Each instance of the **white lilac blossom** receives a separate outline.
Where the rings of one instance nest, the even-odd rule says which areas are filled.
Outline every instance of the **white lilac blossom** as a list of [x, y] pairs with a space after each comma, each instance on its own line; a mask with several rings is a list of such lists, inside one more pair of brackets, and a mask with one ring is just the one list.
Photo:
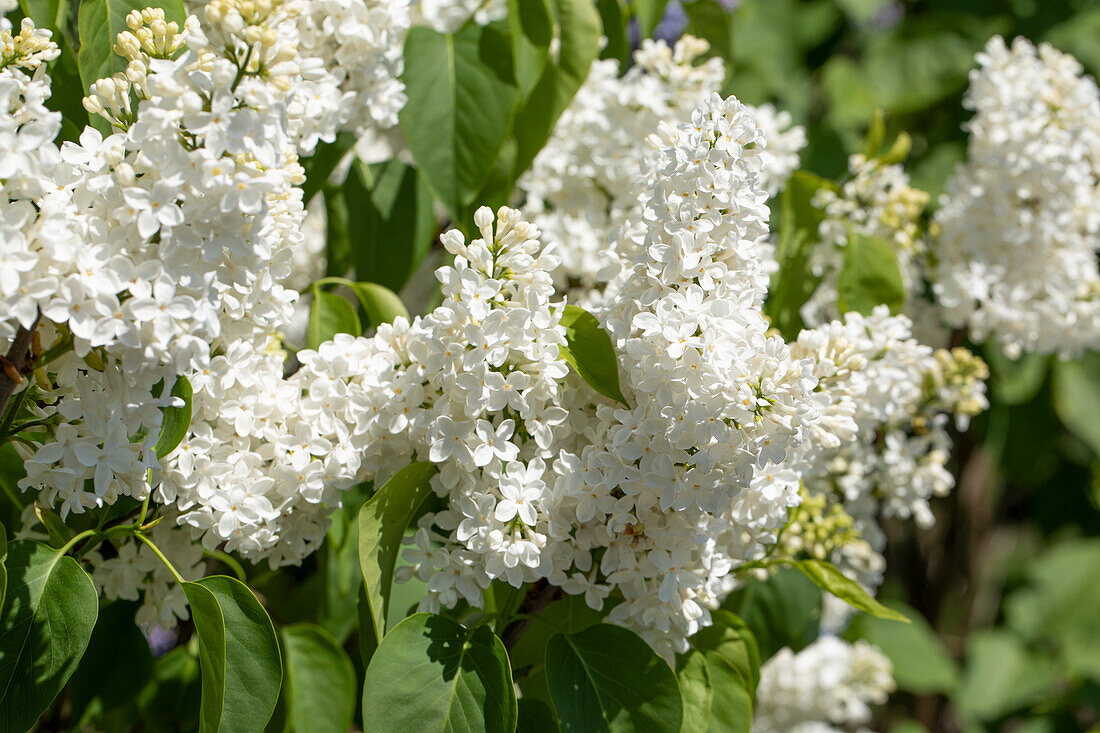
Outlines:
[[[557, 466], [563, 477], [562, 493], [576, 497], [577, 549], [605, 545], [598, 569], [624, 598], [608, 618], [636, 629], [659, 650], [683, 649], [685, 639], [709, 621], [709, 613], [732, 588], [731, 569], [758, 556], [786, 521], [788, 508], [797, 504], [799, 475], [784, 462], [818, 415], [811, 361], [794, 359], [783, 339], [771, 336], [761, 310], [767, 282], [758, 243], [766, 232], [767, 196], [760, 181], [766, 143], [750, 111], [737, 101], [712, 95], [681, 125], [662, 124], [652, 143], [658, 150], [639, 179], [643, 207], [639, 225], [614, 245], [620, 276], [608, 286], [608, 308], [600, 315], [622, 360], [624, 393], [631, 408], [602, 404], [580, 432], [588, 439], [577, 455], [564, 452]], [[584, 414], [574, 405], [570, 415]]]
[[[685, 34], [673, 47], [662, 41], [644, 40], [634, 55], [634, 64], [621, 76], [617, 60], [595, 61], [585, 82], [556, 125], [552, 136], [518, 184], [526, 199], [524, 210], [552, 242], [558, 242], [563, 266], [554, 274], [560, 285], [577, 285], [586, 290], [611, 279], [616, 264], [608, 253], [612, 238], [618, 228], [638, 226], [641, 211], [634, 186], [649, 150], [646, 139], [663, 122], [674, 124], [688, 121], [696, 106], [720, 88], [726, 73], [720, 58], [698, 62], [709, 46], [705, 41]], [[767, 105], [753, 111], [767, 141], [767, 151], [762, 157], [762, 187], [773, 196], [798, 165], [798, 151], [806, 144], [804, 128], [792, 126], [790, 116]]]
[[901, 165], [857, 154], [848, 158], [849, 177], [837, 191], [823, 186], [817, 193], [811, 203], [821, 210], [823, 218], [818, 230], [819, 244], [811, 250], [810, 265], [813, 275], [821, 280], [801, 311], [801, 316], [808, 325], [815, 326], [841, 316], [837, 305], [838, 282], [844, 261], [845, 248], [852, 233], [885, 240], [894, 250], [907, 296], [903, 311], [916, 321], [930, 321], [928, 332], [938, 335], [933, 325], [937, 314], [928, 312], [928, 302], [924, 297], [928, 248], [921, 224], [921, 217], [929, 201], [928, 193], [911, 187], [909, 177]]
[[1097, 260], [1100, 229], [1100, 90], [1075, 59], [1045, 44], [1036, 47], [1021, 37], [1009, 45], [996, 36], [978, 56], [963, 104], [975, 113], [966, 126], [969, 133], [968, 160], [949, 182], [936, 221], [942, 231], [936, 243], [935, 295], [950, 322], [969, 328], [972, 338], [979, 340], [992, 336], [1013, 358], [1025, 350], [1070, 356], [1100, 345], [1100, 272]]
[[[965, 349], [932, 349], [911, 337], [911, 323], [905, 315], [891, 316], [886, 306], [879, 306], [867, 317], [854, 312], [817, 329], [802, 331], [791, 347], [793, 357], [812, 359], [820, 393], [829, 397], [807, 441], [796, 450], [806, 491], [840, 504], [853, 521], [860, 541], [845, 543], [828, 558], [872, 593], [882, 581], [885, 537], [878, 523], [882, 517], [912, 518], [922, 528], [935, 522], [929, 501], [952, 490], [955, 481], [947, 466], [952, 440], [948, 431], [953, 420], [958, 429], [966, 429], [970, 417], [988, 408], [984, 382], [989, 372], [983, 361]], [[838, 441], [837, 436], [854, 427], [853, 439]]]
[[865, 725], [871, 721], [871, 706], [884, 703], [895, 687], [891, 663], [878, 649], [863, 641], [851, 643], [827, 634], [795, 654], [788, 648], [782, 649], [761, 667], [751, 733], [821, 733]]

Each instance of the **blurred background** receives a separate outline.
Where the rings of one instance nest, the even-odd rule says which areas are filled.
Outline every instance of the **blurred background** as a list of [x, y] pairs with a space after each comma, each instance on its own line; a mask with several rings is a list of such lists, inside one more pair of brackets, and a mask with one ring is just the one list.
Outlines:
[[[972, 345], [991, 364], [990, 407], [957, 441], [952, 463], [958, 488], [935, 504], [937, 524], [929, 530], [916, 530], [911, 523], [888, 525], [887, 580], [879, 597], [915, 617], [911, 627], [859, 616], [845, 635], [877, 643], [894, 662], [898, 688], [874, 728], [895, 733], [926, 731], [1010, 731], [1032, 733], [1100, 730], [1100, 354], [1071, 363], [1034, 355], [1013, 362], [990, 346]], [[965, 157], [965, 111], [961, 103], [975, 55], [992, 35], [1024, 36], [1074, 54], [1094, 77], [1100, 70], [1100, 2], [1089, 0], [720, 0], [670, 3], [656, 36], [672, 40], [685, 31], [708, 39], [730, 68], [725, 89], [750, 103], [773, 102], [807, 127], [809, 146], [802, 154], [803, 167], [832, 179], [844, 173], [848, 154], [859, 151], [876, 109], [885, 111], [888, 139], [905, 130], [914, 138], [908, 168], [916, 186], [932, 193], [933, 208], [953, 167]]]

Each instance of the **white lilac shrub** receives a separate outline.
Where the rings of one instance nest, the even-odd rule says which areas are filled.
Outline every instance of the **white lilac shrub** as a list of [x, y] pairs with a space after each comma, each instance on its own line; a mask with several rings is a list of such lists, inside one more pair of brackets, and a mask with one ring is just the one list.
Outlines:
[[[699, 38], [642, 42], [625, 70], [616, 59], [595, 61], [510, 200], [517, 208], [470, 205], [437, 237], [448, 257], [435, 273], [439, 299], [424, 315], [375, 320], [373, 333], [335, 333], [292, 355], [285, 341], [300, 294], [324, 275], [322, 217], [307, 221], [304, 161], [339, 149], [337, 137], [400, 150], [399, 115], [406, 102], [402, 45], [409, 34], [504, 23], [509, 3], [388, 0], [211, 0], [176, 21], [163, 8], [134, 9], [112, 46], [123, 71], [89, 82], [82, 104], [96, 123], [63, 138], [63, 115], [47, 106], [59, 40], [27, 19], [0, 27], [0, 352], [32, 359], [29, 369], [3, 358], [4, 379], [22, 384], [16, 407], [23, 426], [7, 435], [25, 471], [17, 487], [33, 500], [11, 532], [23, 541], [71, 523], [61, 554], [90, 537], [77, 554], [103, 598], [143, 602], [135, 619], [147, 629], [203, 622], [192, 595], [212, 556], [277, 568], [301, 564], [322, 546], [349, 490], [369, 482], [377, 491], [412, 462], [431, 464], [430, 499], [395, 532], [385, 578], [424, 584], [420, 611], [485, 610], [462, 643], [475, 644], [476, 626], [528, 607], [500, 610], [500, 587], [564, 598], [637, 635], [667, 662], [690, 652], [697, 633], [720, 622], [730, 595], [784, 565], [838, 568], [843, 576], [823, 585], [870, 610], [885, 568], [883, 519], [934, 523], [932, 500], [952, 490], [952, 435], [988, 407], [985, 362], [964, 347], [948, 348], [945, 324], [997, 340], [1010, 355], [1033, 351], [1075, 354], [1100, 343], [1096, 200], [1100, 93], [1074, 60], [1045, 46], [991, 40], [970, 80], [970, 151], [929, 226], [928, 199], [896, 161], [855, 154], [843, 185], [818, 188], [807, 263], [815, 287], [799, 310], [807, 328], [785, 337], [768, 314], [769, 295], [781, 256], [772, 210], [798, 166], [806, 132], [785, 112], [719, 95], [727, 70]], [[753, 731], [827, 731], [866, 725], [893, 687], [890, 664], [875, 648], [826, 634], [797, 654], [784, 648], [761, 667]], [[893, 255], [904, 296], [890, 306], [843, 308], [841, 293], [853, 236], [883, 240]], [[578, 318], [606, 345], [614, 390], [597, 383], [577, 352]], [[828, 595], [821, 626], [838, 632], [850, 611]], [[189, 416], [172, 446], [161, 443], [180, 409]], [[547, 41], [546, 68], [566, 41]]]

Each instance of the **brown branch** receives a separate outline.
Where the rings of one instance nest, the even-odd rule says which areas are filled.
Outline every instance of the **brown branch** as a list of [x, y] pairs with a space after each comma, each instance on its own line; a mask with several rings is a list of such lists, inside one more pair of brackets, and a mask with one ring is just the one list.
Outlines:
[[7, 405], [18, 386], [25, 382], [25, 376], [31, 372], [30, 365], [33, 360], [31, 352], [32, 341], [41, 317], [40, 312], [36, 317], [30, 329], [20, 327], [13, 340], [6, 356], [0, 356], [0, 403], [0, 417], [4, 414]]
[[509, 651], [533, 622], [531, 617], [539, 615], [543, 611], [552, 603], [563, 595], [561, 588], [550, 584], [545, 580], [540, 580], [532, 586], [526, 595], [517, 612], [528, 617], [517, 619], [507, 626], [501, 636], [501, 640]]

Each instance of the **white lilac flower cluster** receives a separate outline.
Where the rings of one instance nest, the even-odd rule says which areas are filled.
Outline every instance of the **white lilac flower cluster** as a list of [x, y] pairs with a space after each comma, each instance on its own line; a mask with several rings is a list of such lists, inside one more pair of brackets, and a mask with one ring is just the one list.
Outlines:
[[[985, 363], [965, 349], [934, 349], [911, 337], [911, 323], [905, 315], [891, 316], [886, 306], [878, 306], [869, 317], [853, 312], [820, 328], [802, 331], [791, 347], [794, 357], [812, 359], [819, 389], [830, 398], [811, 437], [798, 451], [805, 491], [841, 505], [845, 514], [853, 518], [859, 540], [839, 546], [830, 559], [872, 592], [881, 582], [885, 563], [881, 555], [886, 539], [878, 523], [881, 517], [911, 518], [923, 528], [935, 522], [929, 501], [952, 490], [955, 481], [946, 466], [952, 442], [949, 430], [953, 418], [958, 429], [966, 429], [970, 417], [988, 408], [984, 380], [989, 376]], [[856, 426], [854, 440], [836, 441], [837, 426], [852, 423]], [[831, 603], [832, 617], [843, 617], [843, 609]]]
[[928, 248], [921, 223], [921, 217], [929, 201], [928, 193], [910, 186], [910, 178], [901, 165], [857, 154], [848, 158], [849, 177], [837, 191], [827, 187], [820, 188], [811, 203], [822, 212], [822, 220], [818, 230], [819, 244], [811, 250], [810, 265], [813, 275], [820, 279], [818, 286], [802, 308], [801, 316], [808, 325], [817, 326], [841, 316], [837, 304], [839, 279], [849, 238], [853, 233], [866, 237], [882, 239], [892, 244], [907, 297], [903, 310], [914, 319], [926, 310], [923, 298]]
[[311, 152], [318, 141], [331, 142], [338, 132], [351, 132], [357, 137], [374, 138], [397, 125], [399, 112], [406, 102], [404, 86], [400, 78], [403, 68], [403, 44], [411, 22], [409, 0], [285, 0], [295, 17], [293, 28], [280, 28], [276, 31], [297, 49], [300, 69], [287, 114], [301, 119], [300, 128], [290, 130], [299, 140], [299, 149], [305, 153]]
[[[222, 542], [243, 552], [273, 547], [277, 540], [258, 519], [276, 509], [297, 520], [292, 504], [313, 498], [296, 487], [293, 498], [266, 495], [274, 481], [225, 481], [257, 460], [228, 435], [203, 430], [234, 405], [226, 396], [238, 385], [264, 376], [251, 362], [264, 360], [270, 333], [289, 319], [296, 294], [277, 284], [288, 274], [291, 250], [300, 245], [302, 172], [289, 126], [286, 89], [301, 72], [285, 42], [263, 25], [240, 24], [241, 15], [211, 2], [203, 24], [192, 15], [182, 29], [157, 9], [131, 13], [116, 49], [129, 61], [125, 72], [93, 83], [84, 106], [110, 121], [113, 132], [105, 138], [89, 127], [77, 143], [51, 149], [57, 123], [48, 116], [35, 155], [53, 160], [55, 187], [35, 198], [28, 229], [34, 236], [4, 240], [22, 248], [17, 287], [4, 289], [7, 334], [41, 314], [40, 336], [46, 346], [71, 339], [72, 348], [44, 368], [39, 417], [49, 431], [37, 450], [21, 445], [27, 473], [20, 486], [40, 491], [39, 500], [60, 506], [61, 515], [110, 504], [123, 495], [174, 506], [174, 519], [203, 533], [208, 547]], [[217, 470], [192, 460], [195, 451], [179, 451], [162, 468], [153, 450], [177, 374], [189, 377], [195, 390], [194, 437], [210, 437], [227, 452], [206, 454]], [[234, 520], [249, 511], [249, 538], [235, 536]], [[12, 178], [4, 182], [8, 205], [24, 196]], [[281, 380], [281, 358], [273, 357], [272, 383]], [[36, 111], [32, 104], [8, 113], [13, 119]], [[22, 124], [20, 134], [35, 134], [36, 125]], [[237, 435], [249, 435], [241, 418]], [[55, 225], [53, 211], [64, 213]]]
[[[338, 132], [346, 132], [371, 138], [396, 126], [398, 113], [406, 100], [400, 76], [403, 69], [402, 49], [410, 24], [409, 0], [259, 0], [247, 4], [234, 0], [198, 0], [187, 3], [193, 13], [205, 21], [212, 45], [240, 49], [246, 56], [240, 57], [254, 67], [262, 65], [277, 76], [272, 80], [287, 97], [288, 131], [303, 154], [311, 153], [319, 142], [332, 142]], [[249, 33], [261, 42], [242, 47], [241, 40]]]
[[414, 572], [430, 584], [424, 608], [452, 607], [460, 598], [480, 607], [482, 591], [497, 577], [516, 585], [544, 577], [556, 566], [568, 566], [572, 558], [567, 523], [562, 519], [551, 464], [568, 413], [560, 406], [567, 368], [558, 351], [565, 342], [560, 306], [550, 306], [554, 287], [547, 272], [557, 265], [556, 257], [538, 242], [538, 229], [519, 218], [519, 212], [502, 207], [496, 218], [484, 207], [474, 217], [483, 237], [467, 243], [456, 229], [441, 238], [456, 260], [437, 271], [445, 301], [427, 316], [380, 327], [373, 339], [340, 337], [315, 351], [298, 352], [303, 366], [290, 381], [302, 390], [301, 413], [332, 446], [325, 463], [344, 461], [359, 479], [374, 479], [376, 486], [416, 457], [439, 465], [432, 485], [447, 507], [421, 519], [410, 556]]
[[[644, 40], [634, 56], [634, 64], [621, 76], [617, 60], [596, 61], [584, 83], [556, 125], [552, 136], [518, 184], [526, 199], [524, 210], [552, 242], [559, 242], [562, 268], [554, 274], [559, 283], [588, 289], [613, 278], [615, 263], [608, 252], [617, 228], [637, 226], [641, 219], [635, 183], [649, 149], [645, 139], [657, 130], [659, 122], [686, 123], [697, 105], [721, 87], [726, 70], [718, 57], [697, 63], [709, 47], [705, 41], [685, 34], [672, 48], [663, 41]], [[798, 165], [798, 152], [806, 143], [804, 128], [792, 126], [789, 114], [766, 105], [752, 112], [768, 143], [762, 171], [762, 186], [773, 196]]]
[[788, 648], [781, 649], [761, 667], [751, 733], [836, 733], [869, 723], [872, 715], [871, 706], [884, 703], [895, 687], [891, 662], [877, 649], [864, 641], [849, 643], [834, 636], [825, 635], [795, 654]]
[[1096, 257], [1100, 244], [1100, 92], [1094, 79], [1083, 74], [1081, 65], [1072, 57], [1044, 44], [1037, 48], [1021, 37], [1010, 46], [996, 36], [977, 57], [978, 68], [972, 71], [964, 105], [975, 112], [967, 127], [969, 133], [968, 160], [950, 181], [936, 220], [941, 230], [936, 246], [935, 295], [951, 322], [969, 327], [972, 338], [980, 340], [992, 335], [1011, 357], [1026, 350], [1071, 356], [1100, 345], [1100, 271]]
[[637, 628], [658, 648], [677, 647], [709, 619], [709, 612], [732, 587], [731, 568], [760, 555], [786, 521], [788, 508], [798, 503], [799, 476], [784, 460], [805, 435], [819, 412], [811, 361], [795, 359], [781, 337], [768, 336], [762, 306], [767, 285], [759, 244], [767, 229], [767, 195], [760, 182], [766, 142], [750, 111], [733, 98], [723, 100], [715, 94], [701, 103], [687, 122], [674, 126], [664, 122], [652, 143], [658, 150], [640, 177], [642, 197], [641, 225], [614, 244], [621, 275], [608, 286], [609, 301], [601, 317], [622, 360], [624, 393], [631, 408], [601, 405], [581, 432], [590, 439], [577, 456], [562, 456], [570, 492], [595, 496], [597, 505], [584, 511], [597, 533], [583, 539], [607, 544], [599, 566], [624, 597], [608, 618]]

